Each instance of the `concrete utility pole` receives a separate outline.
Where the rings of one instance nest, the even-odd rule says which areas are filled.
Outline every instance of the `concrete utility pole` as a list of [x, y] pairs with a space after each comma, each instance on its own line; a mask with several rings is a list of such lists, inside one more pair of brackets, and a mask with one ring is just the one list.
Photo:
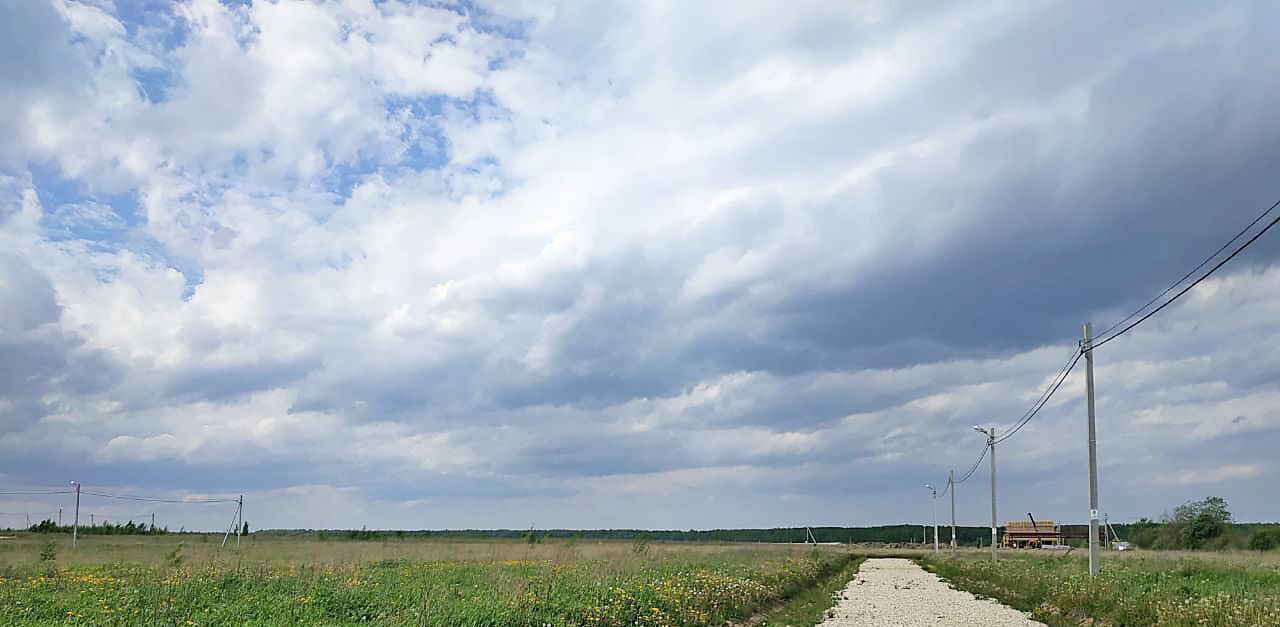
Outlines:
[[1084, 326], [1084, 336], [1082, 347], [1086, 361], [1086, 382], [1088, 429], [1089, 493], [1090, 500], [1089, 521], [1090, 532], [1089, 541], [1089, 575], [1094, 576], [1100, 571], [1099, 554], [1098, 482], [1097, 477], [1096, 446], [1095, 403], [1091, 324], [1087, 322]]
[[935, 488], [926, 483], [924, 487], [930, 490], [932, 497], [931, 501], [932, 505], [933, 521], [933, 537], [934, 551], [936, 554], [939, 550], [938, 525], [937, 522], [936, 501], [937, 493]]
[[956, 486], [954, 480], [954, 469], [949, 473], [949, 487], [951, 502], [951, 526], [950, 549], [954, 552], [957, 547], [955, 515], [955, 494]]
[[61, 527], [62, 525], [62, 519], [63, 507], [60, 506], [58, 512], [58, 526]]
[[996, 483], [995, 449], [996, 437], [996, 429], [993, 427], [988, 430], [978, 426], [974, 426], [975, 430], [987, 436], [990, 461], [991, 499], [991, 556], [994, 563], [997, 559], [997, 553], [998, 533], [997, 528]]
[[78, 545], [78, 519], [79, 513], [80, 493], [81, 487], [79, 483], [75, 481], [70, 481], [75, 487], [75, 513], [73, 531], [73, 549]]
[[224, 535], [221, 547], [225, 547], [227, 540], [234, 529], [236, 539], [236, 547], [239, 548], [240, 543], [241, 529], [243, 521], [243, 494], [237, 500], [237, 507], [232, 520], [231, 524]]

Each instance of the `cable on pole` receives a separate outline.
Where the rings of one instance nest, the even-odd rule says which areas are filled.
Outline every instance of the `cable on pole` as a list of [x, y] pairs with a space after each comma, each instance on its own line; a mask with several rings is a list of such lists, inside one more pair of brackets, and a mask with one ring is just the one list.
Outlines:
[[103, 493], [93, 492], [85, 490], [81, 494], [116, 499], [147, 502], [173, 503], [182, 504], [197, 504], [237, 502], [237, 499], [215, 498], [176, 498], [148, 497], [124, 495], [118, 495]]
[[[1170, 298], [1157, 307], [1121, 329], [1100, 340], [1093, 342], [1091, 348], [1095, 349], [1123, 335], [1132, 329], [1141, 324], [1174, 302], [1205, 280], [1255, 242], [1263, 235], [1280, 222], [1280, 215], [1270, 222], [1251, 238], [1238, 247], [1229, 255], [1221, 260], [1205, 273], [1195, 280], [1180, 290]], [[1280, 205], [1280, 200], [1265, 212], [1259, 220]], [[1256, 224], [1257, 220], [1249, 226]], [[1238, 239], [1239, 235], [1231, 241]]]
[[957, 485], [962, 483], [972, 476], [980, 465], [987, 453], [989, 447], [984, 444], [981, 454], [970, 468], [959, 478], [953, 482]]
[[1042, 395], [1037, 402], [1012, 429], [995, 440], [996, 445], [1009, 439], [1030, 422], [1047, 403], [1062, 385], [1083, 355], [1083, 350], [1077, 350], [1072, 358]]

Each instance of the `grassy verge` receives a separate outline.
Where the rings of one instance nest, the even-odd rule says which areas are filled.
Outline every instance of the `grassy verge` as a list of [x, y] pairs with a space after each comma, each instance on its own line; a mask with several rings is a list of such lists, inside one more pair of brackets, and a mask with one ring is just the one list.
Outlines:
[[1101, 575], [1090, 579], [1084, 559], [1072, 556], [1009, 555], [996, 564], [975, 557], [935, 558], [929, 556], [917, 558], [924, 566], [958, 588], [995, 599], [1030, 613], [1032, 617], [1053, 626], [1084, 625], [1117, 626], [1159, 625], [1173, 627], [1212, 625], [1219, 627], [1280, 626], [1280, 568], [1268, 565], [1151, 556], [1106, 560]]
[[848, 561], [837, 569], [829, 576], [812, 586], [804, 588], [795, 593], [782, 605], [760, 615], [750, 624], [762, 627], [812, 627], [820, 623], [828, 617], [828, 611], [836, 604], [839, 594], [856, 575], [861, 564], [866, 558], [862, 556], [848, 556]]

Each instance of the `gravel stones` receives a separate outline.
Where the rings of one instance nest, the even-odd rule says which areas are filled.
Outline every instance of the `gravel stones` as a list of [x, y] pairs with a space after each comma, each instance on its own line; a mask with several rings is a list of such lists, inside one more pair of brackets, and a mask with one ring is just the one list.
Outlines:
[[990, 600], [980, 599], [969, 593], [956, 590], [908, 559], [874, 558], [863, 562], [857, 576], [845, 589], [838, 604], [833, 608], [834, 616], [821, 623], [820, 627], [1028, 627], [1032, 626], [1045, 627], [1042, 623], [1029, 619], [1019, 611]]

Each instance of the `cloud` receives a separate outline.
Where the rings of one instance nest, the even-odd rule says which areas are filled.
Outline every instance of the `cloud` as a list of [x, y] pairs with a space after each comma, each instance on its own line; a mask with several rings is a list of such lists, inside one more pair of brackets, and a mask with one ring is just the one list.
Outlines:
[[1233, 464], [1220, 467], [1189, 471], [1185, 471], [1157, 479], [1152, 483], [1168, 485], [1194, 485], [1213, 484], [1235, 479], [1247, 479], [1260, 476], [1264, 470], [1259, 465], [1247, 464]]
[[[659, 526], [898, 522], [927, 511], [914, 486], [968, 468], [983, 443], [970, 424], [1009, 426], [1034, 401], [1074, 344], [1082, 323], [1123, 318], [1268, 205], [1277, 153], [1274, 9], [1264, 6], [1183, 5], [1156, 16], [1099, 5], [958, 3], [938, 12], [872, 4], [628, 3], [569, 6], [547, 0], [447, 7], [404, 2], [244, 3], [191, 0], [144, 16], [127, 7], [65, 1], [6, 6], [0, 90], [0, 211], [0, 423], [0, 451], [28, 461], [6, 479], [36, 486], [72, 474], [131, 490], [232, 492], [266, 500], [259, 524], [409, 526]], [[1262, 241], [1223, 273], [1097, 356], [1100, 452], [1106, 477], [1186, 477], [1210, 468], [1259, 468], [1278, 435], [1275, 411], [1276, 249]], [[1079, 516], [1081, 374], [1077, 371], [1036, 420], [1000, 451], [1001, 494], [1060, 520]], [[1138, 480], [1107, 483], [1106, 496], [1148, 515], [1191, 496], [1192, 482]], [[1242, 517], [1275, 518], [1261, 475], [1238, 476], [1230, 498]], [[340, 499], [350, 515], [327, 519], [323, 499]], [[984, 516], [984, 504], [966, 497], [961, 516]], [[192, 511], [189, 524], [222, 524]]]

